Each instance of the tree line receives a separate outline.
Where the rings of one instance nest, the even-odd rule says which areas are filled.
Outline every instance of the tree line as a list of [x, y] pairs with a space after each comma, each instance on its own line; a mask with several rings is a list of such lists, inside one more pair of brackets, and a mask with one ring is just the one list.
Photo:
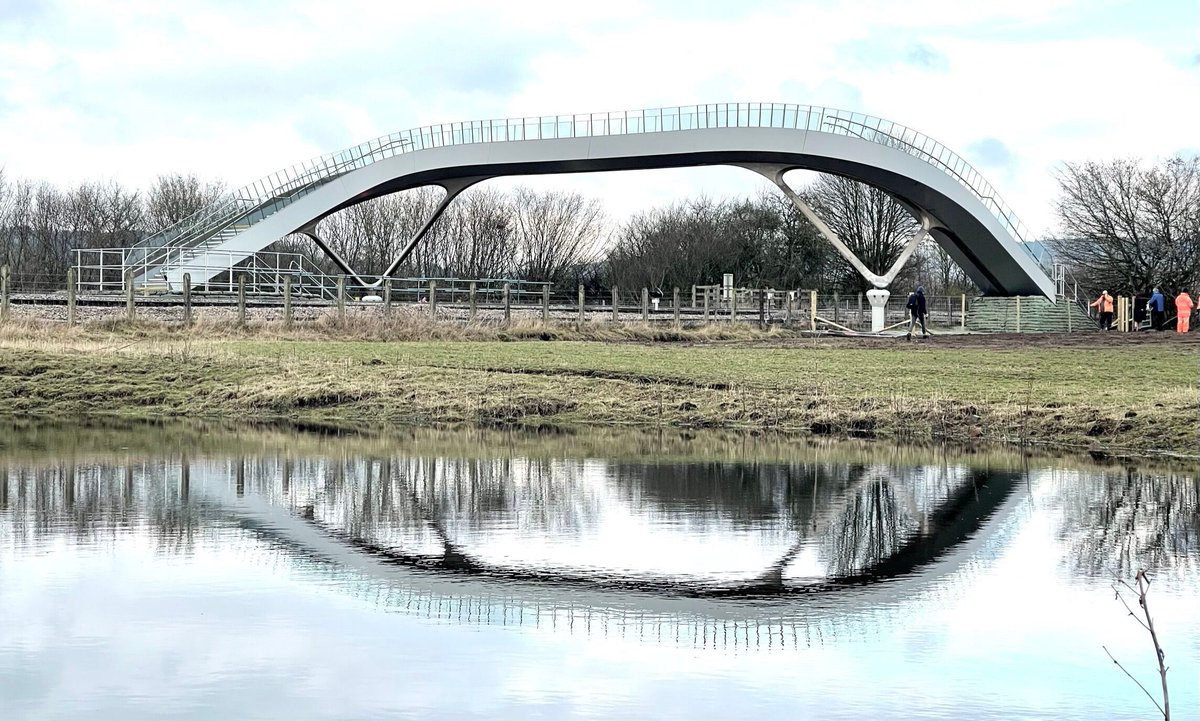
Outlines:
[[[396, 273], [414, 277], [508, 278], [551, 282], [565, 289], [581, 282], [596, 289], [612, 286], [660, 289], [719, 283], [726, 272], [741, 286], [861, 291], [868, 287], [786, 197], [771, 188], [751, 197], [717, 199], [697, 197], [638, 213], [618, 223], [607, 216], [600, 202], [575, 193], [480, 186], [454, 200]], [[1177, 157], [1151, 164], [1132, 159], [1065, 164], [1058, 176], [1058, 232], [1045, 241], [1085, 288], [1132, 294], [1156, 285], [1171, 291], [1200, 285], [1200, 159]], [[163, 175], [143, 191], [112, 181], [90, 181], [62, 188], [44, 181], [8, 178], [0, 169], [0, 261], [16, 275], [64, 276], [75, 248], [124, 247], [191, 214], [222, 196], [226, 186], [187, 174]], [[918, 226], [909, 212], [886, 193], [838, 176], [821, 175], [799, 193], [861, 259], [878, 273], [888, 269]], [[318, 235], [358, 273], [381, 274], [439, 205], [441, 189], [419, 188], [361, 203], [327, 217], [317, 225]], [[893, 284], [893, 290], [924, 284], [929, 294], [974, 292], [969, 279], [937, 244], [928, 240]], [[334, 274], [336, 267], [307, 237], [296, 235], [281, 240], [270, 249], [303, 253], [312, 265]]]

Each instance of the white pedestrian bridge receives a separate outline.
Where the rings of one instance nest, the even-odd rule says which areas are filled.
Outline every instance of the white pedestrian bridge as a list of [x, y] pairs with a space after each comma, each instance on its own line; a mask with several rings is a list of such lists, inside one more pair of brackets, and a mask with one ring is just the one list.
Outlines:
[[[504, 176], [724, 165], [744, 167], [770, 179], [796, 203], [846, 259], [878, 288], [885, 288], [920, 241], [928, 234], [957, 262], [986, 295], [1054, 295], [1054, 283], [1026, 245], [1025, 229], [990, 184], [961, 157], [922, 133], [893, 122], [853, 112], [805, 105], [758, 103], [730, 103], [602, 113], [446, 123], [398, 132], [282, 170], [237, 190], [177, 224], [154, 233], [126, 252], [125, 267], [133, 270], [137, 285], [163, 285], [179, 291], [185, 272], [194, 284], [204, 282], [293, 232], [309, 235], [354, 281], [369, 286], [383, 281], [360, 276], [320, 240], [316, 227], [321, 218], [361, 202], [411, 188], [436, 185], [447, 190], [443, 200], [383, 275], [392, 275], [456, 195], [478, 182]], [[846, 176], [888, 192], [912, 211], [922, 227], [894, 269], [867, 269], [784, 181], [783, 174], [797, 168]]]

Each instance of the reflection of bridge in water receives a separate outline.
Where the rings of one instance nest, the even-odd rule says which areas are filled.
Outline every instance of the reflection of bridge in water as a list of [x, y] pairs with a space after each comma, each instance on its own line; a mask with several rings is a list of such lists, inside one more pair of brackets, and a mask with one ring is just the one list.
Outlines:
[[[98, 542], [137, 532], [154, 538], [166, 549], [220, 547], [277, 573], [298, 574], [380, 607], [453, 623], [515, 625], [698, 646], [785, 646], [812, 643], [842, 632], [850, 618], [891, 609], [920, 596], [936, 578], [954, 573], [999, 525], [998, 519], [1019, 500], [1020, 472], [928, 466], [902, 468], [840, 463], [698, 463], [669, 465], [593, 460], [289, 457], [275, 456], [113, 464], [63, 464], [33, 470], [6, 468], [0, 478], [0, 538], [35, 544], [39, 537], [64, 533]], [[687, 567], [698, 553], [658, 556], [650, 545], [638, 547], [614, 564], [604, 559], [614, 549], [592, 548], [608, 523], [631, 524], [639, 515], [654, 517], [657, 538], [673, 549], [733, 537], [731, 557], [748, 560], [739, 573]], [[544, 555], [555, 550], [555, 539], [568, 539], [563, 555], [584, 558], [576, 567]], [[754, 552], [764, 545], [775, 555]]]

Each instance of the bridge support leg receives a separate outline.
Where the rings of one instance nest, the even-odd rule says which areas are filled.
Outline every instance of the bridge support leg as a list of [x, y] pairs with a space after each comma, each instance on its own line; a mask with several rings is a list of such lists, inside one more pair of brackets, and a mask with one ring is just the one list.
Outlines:
[[885, 274], [879, 275], [870, 270], [825, 222], [819, 217], [805, 200], [784, 182], [783, 175], [790, 168], [783, 166], [750, 164], [742, 166], [767, 178], [779, 188], [849, 264], [857, 270], [876, 289], [867, 293], [872, 310], [872, 332], [879, 333], [885, 326], [884, 318], [886, 302], [890, 294], [886, 289], [909, 260], [920, 245], [928, 236], [935, 219], [922, 212], [918, 217], [920, 228], [907, 243], [899, 256]]
[[318, 236], [316, 229], [318, 221], [314, 221], [296, 231], [310, 238], [318, 247], [343, 273], [351, 278], [359, 286], [365, 288], [378, 288], [400, 267], [454, 199], [464, 191], [478, 182], [489, 179], [490, 175], [449, 180], [441, 184], [446, 194], [423, 224], [378, 279], [370, 282], [359, 276], [341, 256]]

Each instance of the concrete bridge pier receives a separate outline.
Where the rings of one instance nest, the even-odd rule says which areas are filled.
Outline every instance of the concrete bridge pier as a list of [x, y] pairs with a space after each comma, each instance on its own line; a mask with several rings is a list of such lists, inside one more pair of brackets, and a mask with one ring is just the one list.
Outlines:
[[871, 308], [871, 333], [881, 333], [886, 326], [885, 316], [886, 310], [886, 304], [890, 296], [890, 291], [883, 288], [873, 288], [865, 293]]

